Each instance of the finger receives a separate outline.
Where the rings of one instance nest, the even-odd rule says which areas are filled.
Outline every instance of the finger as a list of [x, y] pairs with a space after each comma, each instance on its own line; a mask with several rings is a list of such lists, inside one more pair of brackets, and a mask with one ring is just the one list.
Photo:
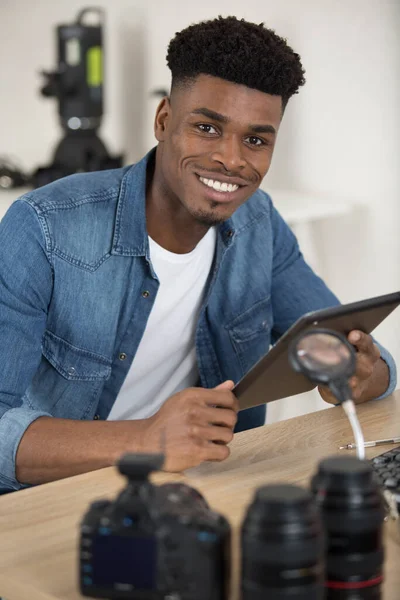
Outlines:
[[209, 425], [205, 426], [197, 425], [191, 425], [188, 429], [188, 436], [192, 441], [194, 443], [201, 446], [211, 443], [223, 444], [227, 444], [231, 442], [233, 438], [233, 432], [231, 428]]
[[224, 389], [226, 390], [204, 390], [204, 397], [205, 403], [209, 406], [215, 406], [225, 408], [230, 408], [238, 412], [239, 408], [239, 404], [237, 399], [231, 391]]
[[377, 348], [375, 345], [371, 336], [362, 332], [358, 330], [352, 330], [348, 336], [348, 340], [356, 347], [358, 351], [375, 357]]
[[232, 441], [233, 437], [233, 432], [231, 428], [211, 425], [207, 425], [209, 426], [202, 427], [200, 431], [198, 431], [198, 436], [207, 441], [217, 443], [228, 444]]
[[374, 370], [374, 366], [376, 361], [370, 356], [365, 354], [359, 353], [357, 356], [356, 364], [355, 377], [359, 379], [364, 380], [370, 377]]
[[319, 387], [318, 385], [318, 390], [323, 400], [328, 403], [333, 404], [337, 404], [338, 400], [336, 398], [332, 393], [327, 386], [320, 385]]
[[228, 458], [230, 454], [230, 448], [226, 445], [217, 444], [213, 443], [209, 443], [203, 450], [202, 455], [202, 460], [207, 461], [220, 462]]
[[232, 409], [213, 407], [207, 407], [199, 409], [197, 416], [198, 422], [204, 425], [215, 425], [227, 427], [231, 429], [235, 427], [238, 418], [236, 412]]
[[226, 380], [214, 388], [214, 390], [225, 389], [232, 391], [235, 385], [233, 381], [231, 380]]
[[363, 391], [363, 381], [365, 380], [358, 379], [360, 378], [354, 376], [350, 379], [349, 383], [351, 391], [351, 396], [355, 401], [359, 398]]

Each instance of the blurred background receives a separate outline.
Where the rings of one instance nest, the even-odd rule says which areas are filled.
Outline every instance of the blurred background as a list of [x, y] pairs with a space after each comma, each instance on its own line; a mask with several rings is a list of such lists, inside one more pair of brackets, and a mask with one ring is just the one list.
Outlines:
[[[400, 3], [396, 0], [301, 0], [204, 0], [200, 3], [188, 0], [98, 0], [94, 5], [105, 9], [104, 41], [105, 63], [104, 88], [105, 110], [99, 134], [111, 154], [123, 153], [125, 165], [136, 161], [156, 143], [153, 134], [153, 116], [160, 97], [153, 95], [154, 89], [169, 89], [170, 76], [165, 59], [168, 43], [176, 32], [192, 23], [222, 15], [235, 15], [273, 28], [299, 53], [306, 71], [307, 83], [289, 103], [281, 128], [271, 170], [261, 186], [271, 194], [276, 205], [298, 236], [306, 258], [343, 302], [350, 302], [400, 289], [400, 179], [399, 168], [400, 146]], [[38, 92], [43, 83], [39, 71], [55, 69], [57, 59], [55, 26], [73, 22], [78, 12], [87, 5], [77, 0], [0, 0], [0, 113], [1, 117], [0, 154], [16, 158], [23, 169], [28, 172], [50, 161], [61, 134], [56, 99], [44, 99]], [[272, 403], [268, 409], [268, 423], [326, 407], [316, 391]], [[400, 364], [400, 312], [399, 308], [374, 333]]]

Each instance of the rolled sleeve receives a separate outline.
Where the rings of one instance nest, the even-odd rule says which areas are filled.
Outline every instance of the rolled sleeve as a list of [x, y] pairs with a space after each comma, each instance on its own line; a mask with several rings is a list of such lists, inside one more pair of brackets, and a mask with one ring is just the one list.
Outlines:
[[5, 412], [0, 420], [0, 452], [1, 460], [0, 483], [0, 492], [22, 489], [29, 486], [18, 482], [16, 476], [15, 468], [16, 460], [16, 455], [20, 441], [29, 425], [40, 417], [47, 416], [52, 417], [49, 413], [27, 409], [28, 408], [12, 408]]
[[376, 399], [381, 399], [386, 397], [395, 391], [397, 383], [397, 370], [395, 362], [393, 358], [389, 352], [378, 342], [374, 338], [374, 342], [378, 347], [381, 354], [381, 357], [387, 365], [389, 370], [389, 384], [385, 392]]

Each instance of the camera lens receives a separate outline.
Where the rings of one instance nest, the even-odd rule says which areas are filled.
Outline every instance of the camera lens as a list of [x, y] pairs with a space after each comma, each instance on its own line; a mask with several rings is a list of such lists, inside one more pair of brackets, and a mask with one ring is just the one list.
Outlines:
[[324, 597], [323, 576], [323, 558], [324, 552], [322, 526], [317, 508], [310, 492], [296, 486], [288, 485], [271, 485], [258, 488], [252, 503], [248, 509], [243, 523], [241, 536], [242, 558], [242, 599], [247, 600], [320, 600]]
[[382, 541], [384, 510], [382, 498], [369, 463], [353, 457], [331, 457], [321, 462], [317, 472], [312, 481], [312, 488], [321, 511], [327, 539], [326, 574], [327, 600], [379, 600], [381, 596], [382, 568], [384, 555]]

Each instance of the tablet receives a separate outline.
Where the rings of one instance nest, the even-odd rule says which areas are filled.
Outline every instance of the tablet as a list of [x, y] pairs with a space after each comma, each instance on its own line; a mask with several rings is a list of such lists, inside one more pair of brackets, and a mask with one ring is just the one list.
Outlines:
[[313, 328], [330, 328], [347, 336], [351, 330], [357, 329], [369, 334], [400, 304], [400, 291], [352, 303], [315, 311], [305, 314], [292, 325], [264, 357], [260, 359], [250, 371], [238, 382], [233, 391], [239, 401], [240, 410], [280, 399], [311, 390], [315, 388], [316, 384], [308, 380], [303, 374], [294, 372], [289, 363], [288, 356], [288, 348], [291, 341], [300, 333]]

